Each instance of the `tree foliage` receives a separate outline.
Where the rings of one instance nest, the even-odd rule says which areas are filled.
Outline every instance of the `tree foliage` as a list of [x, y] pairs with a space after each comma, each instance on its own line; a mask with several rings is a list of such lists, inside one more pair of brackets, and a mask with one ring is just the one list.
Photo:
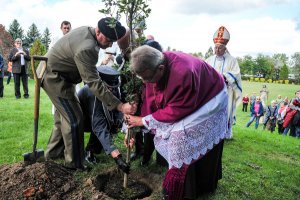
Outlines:
[[292, 55], [292, 62], [293, 72], [295, 75], [295, 76], [297, 83], [300, 83], [300, 52], [298, 52]]
[[[36, 39], [38, 40], [35, 40], [31, 48], [30, 49], [30, 55], [38, 55], [42, 56], [46, 54], [47, 50], [46, 48], [41, 41], [42, 40]], [[31, 67], [29, 67], [29, 74], [30, 78], [33, 78], [33, 76]], [[35, 69], [37, 68], [38, 64], [38, 62], [36, 62], [35, 65]]]
[[26, 48], [31, 48], [33, 44], [36, 40], [41, 39], [41, 35], [36, 25], [33, 23], [29, 28], [29, 30], [28, 30], [25, 38], [23, 42], [23, 46]]
[[212, 46], [211, 48], [210, 46], [208, 50], [205, 54], [204, 59], [206, 59], [213, 55], [214, 53]]
[[[147, 3], [147, 0], [101, 0], [105, 4], [104, 8], [100, 9], [99, 12], [118, 20], [123, 16], [125, 16], [127, 25], [129, 29], [130, 33], [129, 42], [129, 47], [122, 52], [125, 57], [127, 53], [132, 51], [136, 47], [141, 45], [145, 38], [142, 33], [146, 28], [146, 24], [145, 22], [151, 11]], [[126, 94], [126, 101], [132, 101], [137, 99], [138, 94], [141, 94], [141, 87], [142, 83], [140, 79], [137, 79], [135, 75], [130, 72], [129, 68], [129, 64], [127, 60], [123, 65], [121, 72], [123, 79], [122, 89]], [[134, 34], [134, 30], [138, 27], [141, 31], [140, 34]], [[115, 26], [116, 21], [112, 20], [113, 21], [109, 22], [111, 27]]]
[[46, 28], [41, 39], [42, 44], [45, 46], [46, 50], [50, 49], [49, 48], [49, 46], [51, 42], [51, 34], [48, 28]]
[[203, 59], [203, 54], [201, 52], [198, 52], [194, 53], [189, 53], [195, 57], [202, 59]]
[[242, 74], [250, 74], [252, 75], [253, 70], [254, 66], [254, 62], [253, 58], [249, 55], [245, 55], [243, 59], [241, 58], [236, 59], [238, 60], [238, 61], [241, 73]]
[[1, 23], [0, 26], [0, 52], [3, 57], [6, 61], [7, 64], [7, 59], [11, 50], [13, 46], [13, 39], [11, 35], [6, 31], [4, 26]]
[[20, 38], [22, 41], [24, 38], [24, 34], [23, 34], [24, 32], [21, 26], [17, 20], [15, 18], [10, 25], [9, 28], [8, 32], [9, 32], [13, 39], [14, 40], [18, 38]]
[[280, 79], [283, 80], [287, 80], [288, 78], [289, 70], [287, 65], [285, 64], [284, 64], [280, 71], [279, 76]]

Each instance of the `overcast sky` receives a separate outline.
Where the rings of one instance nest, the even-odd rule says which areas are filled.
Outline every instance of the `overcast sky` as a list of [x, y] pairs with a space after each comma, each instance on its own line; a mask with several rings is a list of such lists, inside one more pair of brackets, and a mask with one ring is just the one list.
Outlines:
[[[148, 27], [144, 34], [153, 34], [155, 39], [162, 44], [164, 50], [169, 46], [185, 52], [201, 52], [204, 54], [213, 43], [212, 37], [217, 28], [222, 25], [226, 27], [230, 32], [231, 38], [227, 46], [230, 52], [234, 56], [239, 56], [250, 55], [255, 56], [259, 53], [270, 55], [277, 53], [285, 53], [289, 56], [296, 52], [300, 52], [300, 0], [153, 0], [148, 2], [152, 11], [146, 22]], [[82, 25], [96, 26], [97, 22], [103, 15], [97, 11], [102, 7], [101, 0], [1, 0], [0, 23], [6, 26], [7, 30], [13, 19], [17, 19], [21, 26], [26, 32], [32, 23], [36, 24], [42, 34], [46, 26], [48, 27], [53, 37], [61, 37], [60, 25], [61, 21], [66, 20], [71, 21], [73, 29]]]

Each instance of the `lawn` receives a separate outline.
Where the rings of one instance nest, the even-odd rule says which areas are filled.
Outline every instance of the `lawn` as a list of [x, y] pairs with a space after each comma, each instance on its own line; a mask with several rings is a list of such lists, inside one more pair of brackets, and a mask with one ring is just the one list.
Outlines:
[[[241, 105], [237, 110], [237, 122], [233, 130], [234, 134], [233, 139], [225, 142], [223, 157], [223, 177], [219, 184], [217, 191], [213, 194], [206, 196], [205, 199], [259, 199], [300, 199], [300, 140], [287, 136], [278, 135], [277, 132], [271, 134], [268, 130], [263, 131], [261, 124], [256, 131], [253, 124], [248, 128], [245, 127], [247, 122], [250, 118], [249, 111], [246, 113], [241, 111]], [[14, 84], [7, 85], [5, 81], [4, 98], [0, 99], [0, 165], [6, 163], [13, 163], [22, 161], [24, 153], [32, 151], [33, 131], [33, 116], [34, 84], [33, 80], [29, 80], [30, 98], [28, 99], [21, 98], [17, 100], [14, 96]], [[41, 89], [41, 98], [39, 128], [38, 148], [45, 149], [52, 127], [51, 103], [46, 94]], [[270, 93], [269, 94], [268, 105], [272, 99], [276, 99], [277, 95], [293, 97], [296, 90], [300, 90], [300, 86], [295, 85], [273, 84], [266, 83]], [[243, 82], [243, 93], [251, 95], [254, 92], [259, 93], [263, 83], [251, 82]], [[112, 160], [101, 164], [95, 168], [97, 172], [107, 165], [108, 167], [115, 165]], [[122, 134], [115, 139], [118, 146], [122, 147]], [[133, 164], [133, 170], [145, 170], [139, 168], [137, 164]], [[154, 163], [145, 169], [156, 168]], [[99, 157], [106, 160], [109, 158], [105, 155]], [[91, 173], [96, 173], [94, 169]]]

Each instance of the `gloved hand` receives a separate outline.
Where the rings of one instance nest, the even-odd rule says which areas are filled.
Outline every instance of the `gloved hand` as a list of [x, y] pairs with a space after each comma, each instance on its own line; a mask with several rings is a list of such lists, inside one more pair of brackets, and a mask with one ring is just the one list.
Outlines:
[[121, 154], [114, 158], [115, 161], [118, 166], [118, 168], [122, 170], [124, 173], [129, 174], [130, 168], [130, 167], [123, 159]]

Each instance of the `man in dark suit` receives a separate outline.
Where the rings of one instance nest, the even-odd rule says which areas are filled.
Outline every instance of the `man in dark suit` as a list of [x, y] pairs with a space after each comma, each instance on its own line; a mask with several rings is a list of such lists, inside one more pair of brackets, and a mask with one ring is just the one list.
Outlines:
[[[103, 148], [106, 154], [111, 156], [115, 161], [117, 165], [123, 172], [128, 173], [129, 171], [129, 166], [123, 159], [121, 154], [114, 144], [112, 138], [111, 134], [117, 132], [117, 128], [121, 128], [123, 115], [117, 111], [109, 111], [105, 105], [98, 99], [94, 95], [87, 85], [86, 85], [80, 89], [78, 93], [78, 97], [84, 114], [84, 132], [91, 132], [90, 137], [85, 149], [86, 153], [85, 159], [88, 163], [95, 164], [97, 163], [96, 157], [93, 155], [100, 153]], [[119, 89], [120, 84], [119, 77], [121, 73], [109, 66], [101, 65], [97, 69], [102, 80], [108, 87], [116, 97], [120, 98], [120, 94]]]
[[20, 80], [22, 77], [22, 82], [24, 93], [24, 98], [29, 98], [28, 85], [28, 63], [31, 59], [30, 55], [28, 50], [23, 48], [22, 45], [22, 40], [18, 37], [15, 41], [15, 46], [10, 53], [9, 57], [9, 61], [12, 61], [12, 72], [14, 75], [15, 95], [16, 99], [20, 99], [21, 98], [20, 87]]
[[[42, 86], [56, 108], [57, 115], [55, 115], [55, 122], [61, 122], [61, 134], [53, 130], [45, 154], [46, 159], [51, 159], [51, 152], [55, 151], [57, 143], [63, 138], [65, 147], [64, 154], [66, 167], [74, 169], [84, 169], [83, 160], [84, 162], [83, 137], [83, 113], [77, 96], [75, 90], [75, 85], [82, 81], [87, 85], [94, 95], [106, 105], [109, 110], [116, 109], [124, 113], [134, 113], [136, 110], [136, 105], [132, 105], [128, 103], [123, 103], [116, 97], [112, 93], [105, 85], [100, 78], [95, 65], [98, 60], [98, 53], [100, 48], [105, 49], [112, 46], [112, 43], [124, 36], [126, 29], [119, 22], [112, 18], [107, 17], [100, 20], [96, 28], [85, 26], [75, 29], [70, 32], [57, 41], [51, 49], [47, 52], [48, 64], [45, 74], [42, 81]], [[109, 26], [110, 23], [114, 23], [115, 27]]]

